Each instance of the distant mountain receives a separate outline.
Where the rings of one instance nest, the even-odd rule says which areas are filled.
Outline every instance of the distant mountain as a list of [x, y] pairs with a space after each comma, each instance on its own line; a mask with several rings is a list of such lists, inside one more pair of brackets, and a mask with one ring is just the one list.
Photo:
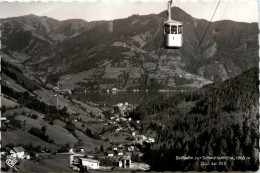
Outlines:
[[41, 17], [32, 14], [23, 16], [3, 19], [0, 19], [1, 24], [2, 22], [3, 47], [3, 51], [16, 51], [25, 53], [29, 55], [36, 55], [41, 52], [51, 48], [56, 44], [62, 41], [76, 36], [93, 27], [96, 22], [87, 22], [83, 20], [79, 19], [72, 19], [63, 21], [59, 21], [45, 16]]
[[[259, 152], [258, 147], [259, 133], [258, 129], [259, 125], [259, 82], [258, 78], [259, 72], [257, 67], [244, 72], [240, 75], [220, 83], [211, 84], [204, 87], [195, 92], [177, 95], [166, 100], [162, 99], [157, 99], [148, 103], [145, 103], [137, 107], [130, 115], [134, 119], [141, 119], [141, 127], [144, 131], [151, 130], [157, 134], [156, 143], [145, 148], [143, 152], [145, 153], [143, 159], [152, 166], [152, 171], [189, 171], [193, 170], [198, 171], [254, 171], [258, 170], [259, 162]], [[189, 160], [184, 160], [176, 159], [176, 156], [197, 157], [201, 157], [200, 162], [193, 159]], [[203, 159], [204, 156], [211, 157], [219, 157], [228, 156], [228, 159]], [[250, 160], [239, 160], [236, 156], [248, 157]], [[211, 163], [207, 166], [201, 165], [202, 162]], [[211, 165], [215, 162], [221, 162], [225, 164]]]
[[[163, 27], [163, 23], [166, 18], [166, 11], [156, 15], [143, 15], [145, 16], [134, 15], [127, 18], [110, 21], [88, 22], [81, 20], [73, 20], [59, 21], [45, 17], [39, 17], [30, 15], [15, 18], [1, 19], [0, 22], [3, 23], [3, 53], [11, 58], [18, 58], [13, 53], [24, 53], [34, 58], [27, 58], [24, 62], [35, 74], [52, 83], [60, 82], [64, 87], [74, 89], [88, 89], [92, 90], [109, 89], [116, 87], [120, 89], [175, 89], [175, 87], [199, 87], [217, 81], [221, 81], [237, 75], [248, 69], [258, 65], [258, 28], [257, 23], [245, 23], [230, 21], [220, 21], [211, 23], [209, 28], [197, 54], [193, 59], [194, 53], [198, 46], [200, 40], [209, 22], [205, 20], [194, 18], [175, 6], [172, 10], [172, 18], [184, 22], [184, 46], [180, 49], [166, 49], [164, 46]], [[185, 73], [185, 76], [179, 77]]]

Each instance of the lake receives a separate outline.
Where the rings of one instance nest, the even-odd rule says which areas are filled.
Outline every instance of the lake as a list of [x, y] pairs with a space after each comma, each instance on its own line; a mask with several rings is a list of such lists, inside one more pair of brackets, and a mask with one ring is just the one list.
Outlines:
[[96, 103], [101, 103], [109, 105], [115, 105], [115, 104], [128, 102], [130, 104], [138, 105], [144, 102], [147, 102], [151, 100], [155, 99], [159, 97], [164, 97], [166, 98], [174, 95], [183, 91], [180, 90], [172, 90], [168, 91], [163, 91], [165, 92], [159, 91], [140, 91], [136, 92], [132, 91], [121, 91], [111, 92], [113, 91], [107, 92], [82, 92], [74, 93], [72, 97], [83, 102], [90, 101]]

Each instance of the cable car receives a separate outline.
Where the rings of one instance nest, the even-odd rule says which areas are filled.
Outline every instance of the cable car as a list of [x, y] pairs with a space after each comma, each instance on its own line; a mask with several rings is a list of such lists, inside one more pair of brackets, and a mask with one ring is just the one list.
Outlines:
[[182, 47], [183, 40], [182, 36], [183, 30], [183, 23], [178, 21], [172, 20], [171, 17], [171, 8], [172, 0], [171, 0], [169, 1], [168, 2], [168, 20], [164, 22], [164, 28], [165, 42], [166, 47], [173, 48], [178, 48]]

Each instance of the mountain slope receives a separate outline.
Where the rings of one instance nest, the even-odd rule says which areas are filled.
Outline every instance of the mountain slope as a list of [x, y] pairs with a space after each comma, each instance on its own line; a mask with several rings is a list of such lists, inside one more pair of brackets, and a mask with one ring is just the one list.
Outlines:
[[[166, 100], [162, 100], [158, 99], [146, 104], [140, 105], [130, 116], [135, 119], [141, 119], [142, 129], [151, 129], [156, 132], [157, 136], [155, 145], [147, 146], [144, 150], [145, 154], [143, 159], [152, 166], [152, 170], [161, 171], [185, 171], [189, 170], [204, 171], [222, 171], [249, 170], [254, 171], [258, 169], [258, 144], [259, 136], [258, 128], [259, 124], [258, 120], [259, 94], [258, 68], [253, 68], [236, 77], [223, 82], [206, 86], [198, 91], [183, 95], [183, 94], [178, 95]], [[212, 157], [217, 156], [221, 157], [226, 155], [232, 159], [202, 159], [198, 161], [194, 160], [178, 160], [175, 156], [183, 156], [200, 157], [207, 156]], [[238, 156], [250, 158], [245, 160], [238, 160]], [[202, 162], [210, 165], [201, 165]], [[210, 163], [218, 163], [215, 166]], [[219, 166], [219, 162], [225, 163]]]
[[[163, 12], [157, 15], [143, 15], [145, 16], [134, 15], [127, 18], [110, 21], [92, 22], [86, 22], [82, 20], [76, 20], [60, 21], [56, 28], [52, 28], [45, 38], [52, 43], [46, 42], [38, 41], [40, 46], [39, 51], [34, 51], [33, 58], [26, 61], [26, 65], [37, 75], [45, 79], [49, 82], [55, 83], [59, 81], [64, 87], [74, 89], [87, 89], [94, 90], [109, 89], [116, 87], [124, 90], [137, 88], [142, 89], [174, 89], [178, 87], [184, 88], [189, 87], [199, 87], [217, 81], [221, 81], [237, 75], [250, 68], [256, 66], [258, 59], [258, 27], [256, 23], [251, 24], [231, 21], [220, 21], [211, 23], [209, 28], [195, 57], [193, 57], [196, 50], [207, 25], [209, 21], [194, 18], [175, 6], [172, 10], [172, 15], [175, 19], [184, 22], [184, 46], [180, 49], [167, 49], [164, 47], [163, 28], [163, 23], [166, 18], [166, 13]], [[10, 55], [10, 52], [18, 51], [21, 52], [24, 48], [15, 49], [8, 46], [4, 48], [4, 53]], [[5, 46], [10, 42], [6, 32], [3, 32]], [[4, 19], [6, 22], [3, 27], [9, 26], [8, 22], [15, 19]], [[26, 36], [30, 41], [35, 39]], [[25, 53], [31, 56], [33, 53]]]
[[40, 17], [32, 14], [23, 16], [3, 19], [0, 20], [3, 26], [1, 28], [3, 37], [2, 38], [2, 50], [5, 52], [11, 51], [15, 51], [25, 53], [29, 55], [35, 56], [41, 52], [51, 48], [56, 44], [62, 41], [73, 37], [80, 34], [96, 25], [96, 24], [101, 22], [87, 22], [83, 20], [79, 19], [73, 19], [61, 21], [44, 16]]

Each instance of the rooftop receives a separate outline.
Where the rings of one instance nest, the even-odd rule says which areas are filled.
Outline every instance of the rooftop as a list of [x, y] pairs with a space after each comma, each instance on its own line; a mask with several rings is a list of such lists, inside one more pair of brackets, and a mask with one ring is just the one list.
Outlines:
[[16, 153], [20, 152], [24, 152], [25, 151], [23, 147], [15, 147], [13, 148]]
[[94, 163], [101, 163], [97, 160], [96, 160], [88, 158], [80, 158], [81, 160], [88, 161]]

